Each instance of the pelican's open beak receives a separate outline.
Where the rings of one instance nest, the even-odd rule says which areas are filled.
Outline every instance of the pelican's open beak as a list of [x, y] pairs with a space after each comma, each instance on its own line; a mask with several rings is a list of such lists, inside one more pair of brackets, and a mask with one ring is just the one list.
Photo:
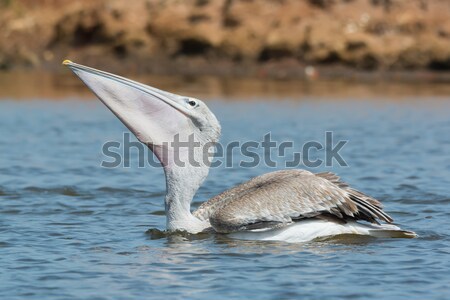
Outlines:
[[92, 91], [128, 128], [143, 143], [150, 146], [153, 151], [153, 146], [158, 146], [173, 141], [175, 135], [186, 136], [192, 133], [192, 123], [190, 120], [189, 113], [184, 104], [185, 102], [184, 97], [169, 93], [134, 81], [126, 78], [65, 60], [63, 64], [71, 69]]

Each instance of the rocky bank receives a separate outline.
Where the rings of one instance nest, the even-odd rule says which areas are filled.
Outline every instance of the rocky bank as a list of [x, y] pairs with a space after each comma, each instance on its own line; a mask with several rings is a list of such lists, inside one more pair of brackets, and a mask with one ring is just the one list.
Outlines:
[[114, 71], [125, 68], [130, 72], [149, 72], [159, 74], [207, 74], [241, 76], [298, 77], [312, 77], [324, 74], [339, 76], [343, 74], [355, 72], [360, 73], [397, 72], [409, 74], [410, 70], [443, 72], [450, 69], [450, 1], [446, 0], [188, 0], [184, 1], [178, 0], [84, 0], [80, 1], [58, 0], [0, 0], [0, 70], [26, 69], [60, 70], [60, 62], [65, 58]]

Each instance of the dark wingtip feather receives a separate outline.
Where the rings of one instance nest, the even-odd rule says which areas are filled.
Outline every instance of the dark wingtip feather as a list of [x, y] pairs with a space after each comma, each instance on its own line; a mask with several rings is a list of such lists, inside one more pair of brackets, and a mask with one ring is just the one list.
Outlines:
[[355, 189], [350, 187], [346, 182], [341, 181], [339, 176], [333, 173], [329, 172], [324, 172], [315, 174], [317, 176], [328, 180], [334, 184], [348, 193], [350, 201], [357, 205], [357, 211], [354, 217], [358, 219], [364, 220], [373, 223], [379, 223], [376, 219], [389, 223], [393, 223], [393, 218], [391, 217], [382, 210], [383, 206], [381, 202]]

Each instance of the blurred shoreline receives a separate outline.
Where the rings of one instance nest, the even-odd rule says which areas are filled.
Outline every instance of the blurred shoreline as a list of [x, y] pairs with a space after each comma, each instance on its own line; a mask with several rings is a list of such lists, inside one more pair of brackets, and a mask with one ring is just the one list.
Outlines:
[[[200, 76], [161, 75], [147, 74], [120, 74], [143, 83], [175, 93], [200, 98], [204, 100], [227, 99], [227, 101], [278, 100], [294, 100], [307, 101], [311, 99], [330, 101], [374, 100], [379, 101], [391, 101], [412, 100], [427, 101], [433, 98], [447, 100], [450, 93], [450, 85], [443, 82], [437, 82], [419, 81], [413, 84], [407, 81], [368, 80], [364, 81], [339, 78], [326, 80], [328, 79], [305, 80], [293, 78], [286, 79], [258, 78], [244, 78], [222, 77], [205, 75]], [[91, 100], [96, 98], [68, 69], [63, 72], [48, 72], [28, 71], [24, 72], [16, 70], [9, 72], [0, 72], [0, 101], [11, 100], [55, 100], [72, 99]]]
[[450, 3], [445, 0], [263, 0], [195, 0], [179, 1], [137, 0], [131, 1], [107, 0], [0, 0], [0, 72], [22, 72], [26, 71], [60, 73], [62, 59], [68, 59], [115, 73], [126, 74], [173, 76], [212, 76], [226, 78], [249, 78], [287, 80], [298, 79], [307, 82], [319, 80], [345, 80], [365, 82], [393, 81], [410, 83], [425, 82], [450, 82]]

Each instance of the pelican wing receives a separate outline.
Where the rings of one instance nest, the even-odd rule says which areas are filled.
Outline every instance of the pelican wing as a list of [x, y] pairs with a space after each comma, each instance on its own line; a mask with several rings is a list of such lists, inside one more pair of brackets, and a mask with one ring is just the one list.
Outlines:
[[338, 176], [332, 173], [320, 173], [316, 174], [303, 170], [282, 170], [261, 175], [222, 193], [202, 204], [193, 215], [202, 220], [209, 220], [213, 228], [218, 232], [226, 233], [245, 230], [277, 228], [285, 226], [297, 220], [315, 217], [332, 218], [343, 222], [347, 219], [361, 220], [376, 223], [380, 220], [390, 223], [394, 220], [383, 211], [380, 202], [350, 187], [340, 180]]

